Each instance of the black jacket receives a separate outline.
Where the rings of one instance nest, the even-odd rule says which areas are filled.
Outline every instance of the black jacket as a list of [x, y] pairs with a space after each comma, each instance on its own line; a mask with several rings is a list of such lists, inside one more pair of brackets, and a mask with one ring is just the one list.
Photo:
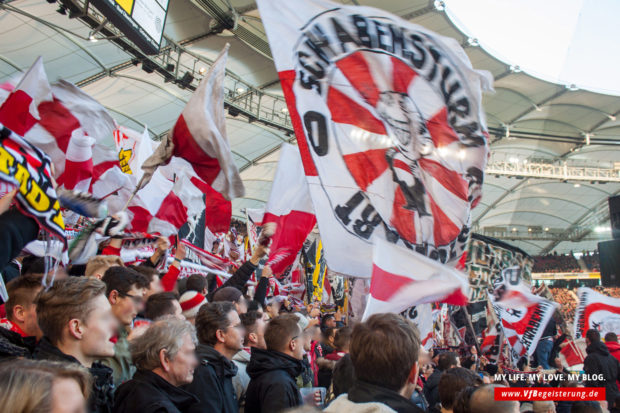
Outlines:
[[194, 379], [192, 383], [183, 388], [194, 395], [200, 400], [197, 411], [207, 413], [211, 412], [238, 413], [239, 409], [236, 393], [233, 386], [232, 379], [237, 373], [237, 366], [212, 347], [204, 344], [199, 344], [196, 349], [196, 354], [200, 361], [200, 365], [194, 370]]
[[256, 270], [257, 266], [248, 260], [242, 266], [238, 268], [232, 276], [219, 288], [207, 294], [207, 301], [212, 302], [214, 294], [221, 288], [230, 287], [234, 287], [241, 291], [242, 291], [245, 285], [250, 278], [253, 272]]
[[619, 378], [620, 364], [617, 359], [610, 354], [606, 345], [599, 341], [590, 344], [586, 349], [587, 356], [584, 361], [584, 370], [586, 374], [603, 374], [603, 380], [585, 381], [586, 387], [605, 387], [606, 391], [606, 399], [612, 407], [616, 397], [620, 395], [616, 382]]
[[423, 393], [429, 406], [429, 410], [434, 411], [439, 411], [440, 409], [434, 410], [439, 402], [440, 404], [438, 389], [439, 391], [439, 382], [442, 372], [441, 370], [437, 369], [429, 376], [423, 388]]
[[360, 380], [356, 380], [352, 388], [349, 389], [348, 396], [349, 400], [356, 403], [363, 403], [376, 402], [384, 404], [399, 413], [423, 413], [425, 412], [412, 402], [399, 394], [399, 393], [392, 390], [369, 383]]
[[138, 370], [134, 375], [132, 379], [122, 384], [115, 393], [116, 400], [114, 406], [114, 413], [174, 413], [197, 412], [200, 410], [193, 410], [198, 400], [195, 396], [178, 387], [173, 385], [158, 375], [150, 371], [142, 370]]
[[34, 350], [36, 343], [35, 337], [23, 337], [18, 333], [14, 332], [0, 326], [0, 360], [11, 358], [21, 357], [30, 358]]
[[[100, 363], [96, 362], [88, 369], [93, 377], [93, 386], [89, 402], [89, 411], [92, 413], [111, 413], [114, 401], [113, 371], [108, 367]], [[32, 358], [40, 360], [48, 360], [81, 364], [78, 360], [72, 356], [63, 353], [56, 347], [44, 336], [36, 347]]]
[[12, 209], [0, 215], [0, 247], [0, 272], [6, 284], [16, 275], [15, 267], [8, 267], [11, 260], [17, 256], [26, 244], [36, 239], [39, 232], [39, 226], [37, 221], [21, 213], [16, 209]]
[[250, 382], [247, 389], [246, 396], [245, 413], [277, 413], [283, 410], [301, 405], [302, 401], [301, 395], [296, 385], [296, 377], [302, 373], [303, 368], [302, 361], [285, 354], [275, 351], [264, 350], [253, 347], [251, 351], [251, 358], [246, 371], [250, 377]]

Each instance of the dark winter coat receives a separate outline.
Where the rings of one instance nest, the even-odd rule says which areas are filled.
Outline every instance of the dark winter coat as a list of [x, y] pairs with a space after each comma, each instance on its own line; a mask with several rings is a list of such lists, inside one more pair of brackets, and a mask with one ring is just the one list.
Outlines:
[[116, 399], [114, 407], [114, 413], [181, 413], [198, 412], [201, 410], [194, 410], [198, 400], [195, 396], [180, 388], [173, 385], [163, 378], [151, 371], [143, 370], [138, 370], [134, 375], [132, 379], [126, 382], [119, 387], [115, 395]]
[[429, 377], [426, 382], [423, 388], [423, 393], [426, 400], [429, 406], [429, 410], [434, 411], [438, 411], [439, 409], [435, 410], [440, 401], [438, 392], [439, 388], [439, 381], [443, 372], [439, 369], [435, 369]]
[[296, 385], [296, 377], [302, 373], [303, 369], [302, 361], [280, 352], [259, 349], [254, 347], [251, 351], [251, 358], [246, 371], [250, 377], [250, 381], [246, 394], [245, 413], [277, 413], [283, 410], [301, 405], [302, 401], [301, 395]]
[[34, 350], [36, 343], [35, 337], [22, 337], [19, 333], [0, 327], [0, 360], [11, 358], [21, 357], [30, 358]]
[[18, 273], [15, 267], [9, 265], [12, 259], [16, 257], [28, 243], [36, 239], [39, 232], [39, 225], [35, 220], [21, 213], [16, 209], [12, 209], [0, 215], [0, 247], [0, 272], [6, 284]]
[[257, 266], [248, 260], [242, 266], [238, 268], [235, 272], [223, 285], [217, 289], [207, 294], [207, 301], [212, 302], [214, 294], [221, 288], [230, 287], [234, 287], [241, 291], [242, 291], [247, 282], [250, 278], [253, 272], [256, 270]]
[[389, 407], [399, 413], [421, 413], [425, 412], [412, 402], [399, 394], [398, 392], [373, 384], [359, 380], [356, 380], [352, 388], [350, 389], [347, 397], [349, 401], [357, 404], [374, 402], [376, 403], [380, 403]]
[[199, 366], [194, 370], [194, 379], [192, 383], [182, 388], [194, 395], [200, 400], [199, 407], [197, 411], [219, 413], [238, 413], [239, 409], [238, 402], [232, 379], [238, 372], [237, 366], [212, 347], [204, 344], [199, 344], [196, 349], [196, 354], [200, 362]]
[[620, 369], [620, 364], [617, 359], [612, 356], [604, 343], [598, 341], [590, 344], [586, 349], [587, 356], [584, 361], [584, 370], [587, 375], [596, 374], [603, 374], [603, 380], [593, 380], [585, 382], [586, 387], [605, 387], [606, 391], [606, 399], [612, 407], [616, 397], [620, 395], [618, 387], [616, 383]]
[[[93, 386], [89, 402], [89, 411], [92, 413], [107, 413], [112, 412], [114, 400], [114, 395], [113, 374], [112, 369], [100, 363], [95, 362], [88, 370], [93, 377]], [[63, 353], [56, 347], [44, 336], [35, 349], [33, 356], [37, 360], [46, 360], [59, 361], [80, 364], [78, 360], [72, 356]]]

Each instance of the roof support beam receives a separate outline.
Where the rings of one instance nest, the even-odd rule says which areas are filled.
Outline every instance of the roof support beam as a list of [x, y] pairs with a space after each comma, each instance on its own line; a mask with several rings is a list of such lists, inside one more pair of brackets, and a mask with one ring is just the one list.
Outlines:
[[476, 219], [473, 223], [471, 227], [476, 227], [479, 223], [481, 219], [485, 217], [485, 215], [491, 211], [495, 206], [509, 195], [520, 188], [522, 186], [529, 180], [527, 179], [518, 183], [507, 190], [499, 197], [486, 208]]

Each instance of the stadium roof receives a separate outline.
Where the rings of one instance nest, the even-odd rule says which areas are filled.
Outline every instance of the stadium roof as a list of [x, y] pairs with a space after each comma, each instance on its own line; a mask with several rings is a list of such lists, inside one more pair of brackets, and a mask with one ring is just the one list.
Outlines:
[[[262, 206], [268, 198], [281, 143], [295, 141], [258, 11], [254, 2], [246, 0], [171, 0], [165, 27], [165, 39], [160, 55], [148, 59], [108, 24], [101, 26], [103, 16], [80, 0], [52, 4], [38, 0], [16, 0], [0, 5], [0, 81], [15, 79], [41, 54], [51, 81], [61, 77], [77, 84], [107, 107], [120, 123], [136, 129], [147, 127], [154, 138], [162, 135], [172, 126], [206, 67], [228, 41], [231, 45], [227, 79], [228, 135], [236, 162], [246, 185], [246, 197], [233, 201], [233, 214], [241, 218], [243, 208]], [[495, 78], [495, 93], [485, 96], [484, 103], [491, 135], [492, 154], [481, 203], [474, 212], [475, 231], [500, 238], [533, 254], [555, 250], [561, 252], [596, 249], [596, 242], [610, 238], [607, 197], [620, 193], [619, 171], [620, 151], [620, 97], [542, 80], [529, 75], [516, 62], [500, 61], [485, 50], [485, 41], [465, 34], [451, 20], [450, 2], [419, 0], [359, 0], [346, 2], [378, 7], [460, 42], [476, 69], [488, 69]]]

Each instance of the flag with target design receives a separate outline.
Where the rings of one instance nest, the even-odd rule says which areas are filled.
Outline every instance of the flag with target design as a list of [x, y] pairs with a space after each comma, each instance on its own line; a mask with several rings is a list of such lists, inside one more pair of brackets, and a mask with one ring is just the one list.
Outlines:
[[258, 5], [270, 43], [298, 142], [329, 267], [338, 272], [361, 277], [370, 277], [372, 270], [372, 244], [377, 239], [383, 239], [445, 263], [454, 264], [462, 254], [470, 229], [470, 210], [479, 200], [488, 151], [487, 131], [481, 101], [481, 89], [490, 88], [490, 74], [474, 70], [465, 54], [456, 41], [439, 35], [380, 10], [368, 7], [345, 6], [325, 0], [259, 0]]

